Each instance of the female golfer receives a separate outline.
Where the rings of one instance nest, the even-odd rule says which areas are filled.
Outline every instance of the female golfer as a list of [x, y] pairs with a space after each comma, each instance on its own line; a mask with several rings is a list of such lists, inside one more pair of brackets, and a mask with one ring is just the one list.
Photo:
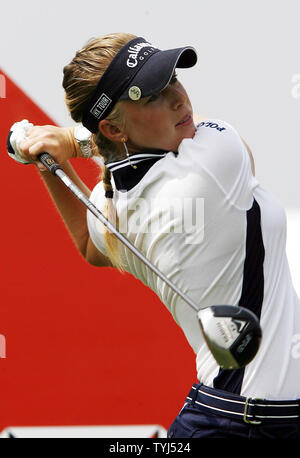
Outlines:
[[[300, 304], [293, 287], [286, 255], [286, 215], [275, 198], [257, 182], [251, 151], [232, 126], [219, 119], [200, 119], [195, 126], [190, 99], [176, 75], [176, 69], [194, 66], [197, 59], [195, 50], [190, 47], [161, 51], [143, 38], [125, 34], [114, 34], [90, 41], [64, 69], [64, 86], [67, 106], [74, 121], [82, 123], [85, 128], [32, 127], [26, 122], [13, 128], [24, 133], [13, 137], [24, 140], [13, 143], [22, 161], [33, 162], [41, 152], [48, 151], [79, 187], [159, 269], [202, 308], [215, 304], [231, 304], [246, 307], [258, 316], [263, 330], [263, 340], [257, 356], [246, 368], [238, 370], [220, 370], [202, 338], [195, 312], [101, 225], [61, 183], [39, 164], [41, 174], [78, 249], [89, 263], [98, 266], [111, 266], [128, 271], [156, 292], [185, 334], [196, 355], [198, 381], [188, 394], [182, 409], [168, 431], [168, 437], [228, 438], [233, 437], [300, 438], [300, 363], [293, 350], [294, 336], [300, 335]], [[103, 158], [103, 179], [90, 193], [67, 160], [75, 156]]]

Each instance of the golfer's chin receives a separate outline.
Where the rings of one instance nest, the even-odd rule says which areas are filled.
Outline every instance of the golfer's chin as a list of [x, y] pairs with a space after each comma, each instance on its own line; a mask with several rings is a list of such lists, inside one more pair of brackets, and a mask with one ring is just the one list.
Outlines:
[[[175, 151], [178, 151], [178, 149], [180, 145], [184, 139], [190, 139], [194, 138], [196, 131], [197, 130], [194, 124], [189, 126], [186, 128], [184, 133], [180, 137], [177, 143]], [[173, 150], [174, 152], [174, 149]]]

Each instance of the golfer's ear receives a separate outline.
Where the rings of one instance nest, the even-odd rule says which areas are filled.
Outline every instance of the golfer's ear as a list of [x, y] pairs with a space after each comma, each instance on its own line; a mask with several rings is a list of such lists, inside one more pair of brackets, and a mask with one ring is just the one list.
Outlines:
[[99, 127], [98, 125], [100, 131], [105, 137], [111, 141], [116, 142], [120, 142], [124, 136], [124, 134], [120, 129], [120, 128], [116, 126], [109, 121], [105, 119], [101, 121], [100, 120]]

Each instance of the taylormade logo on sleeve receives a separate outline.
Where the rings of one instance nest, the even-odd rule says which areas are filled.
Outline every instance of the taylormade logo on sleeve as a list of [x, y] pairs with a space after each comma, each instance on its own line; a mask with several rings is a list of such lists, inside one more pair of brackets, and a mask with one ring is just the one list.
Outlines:
[[[127, 62], [127, 66], [131, 68], [137, 67], [139, 59], [141, 61], [150, 54], [152, 54], [155, 48], [150, 43], [146, 42], [140, 42], [142, 43], [137, 43], [137, 44], [128, 48], [129, 58], [128, 56]], [[143, 52], [141, 56], [140, 54], [141, 50], [145, 49], [143, 48], [149, 48], [148, 50]]]

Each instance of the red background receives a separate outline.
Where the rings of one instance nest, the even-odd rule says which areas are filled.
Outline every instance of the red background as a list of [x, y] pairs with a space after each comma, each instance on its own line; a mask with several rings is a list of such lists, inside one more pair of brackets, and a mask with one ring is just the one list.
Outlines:
[[[158, 424], [167, 428], [183, 404], [190, 386], [196, 379], [195, 358], [182, 333], [156, 295], [133, 277], [108, 268], [96, 268], [88, 265], [77, 252], [34, 166], [18, 165], [6, 155], [6, 138], [11, 124], [25, 118], [36, 124], [54, 123], [6, 76], [6, 98], [0, 98], [1, 206], [1, 231], [2, 238], [0, 334], [6, 338], [6, 359], [0, 359], [0, 431], [6, 426], [103, 425]], [[98, 171], [91, 161], [76, 159], [75, 166], [84, 180], [91, 188], [97, 181]]]

